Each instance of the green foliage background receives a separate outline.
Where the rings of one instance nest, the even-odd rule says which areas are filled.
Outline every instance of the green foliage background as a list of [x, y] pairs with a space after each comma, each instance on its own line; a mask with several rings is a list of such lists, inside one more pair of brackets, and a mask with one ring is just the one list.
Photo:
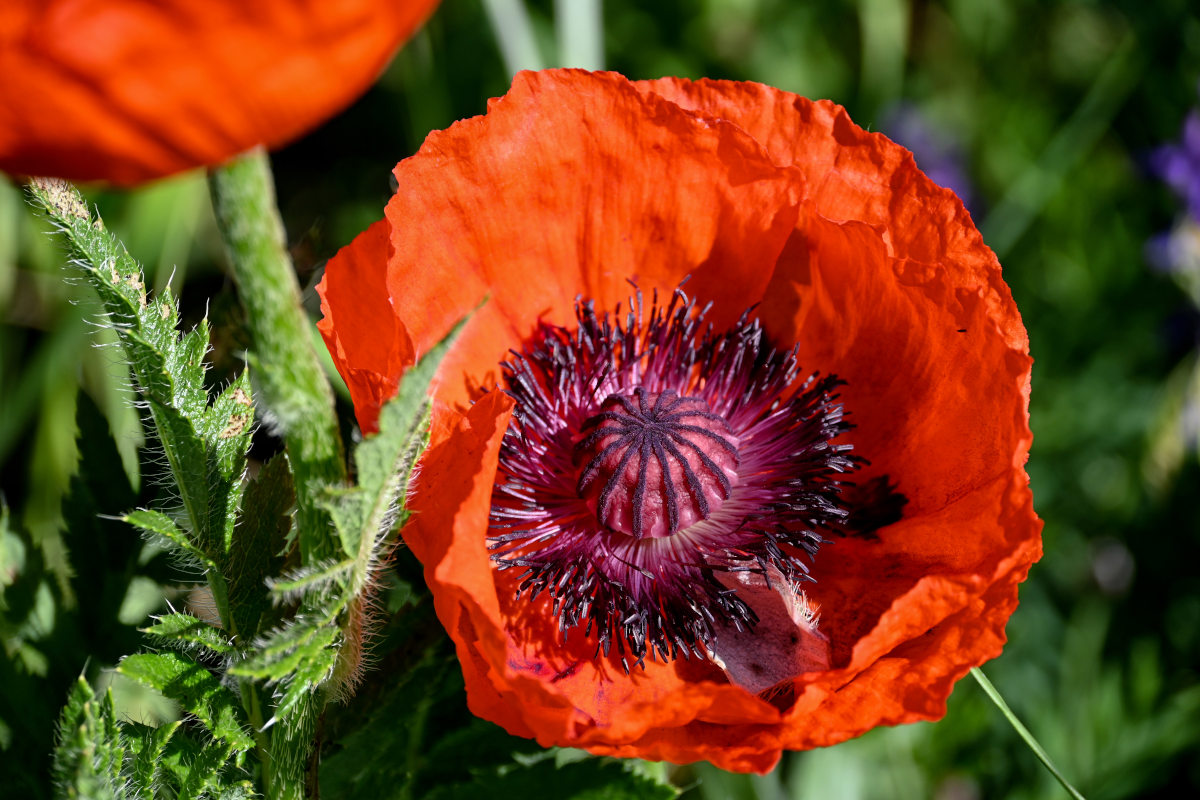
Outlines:
[[[858, 124], [878, 131], [902, 99], [959, 144], [975, 191], [971, 211], [999, 256], [1030, 333], [1034, 358], [1032, 479], [1037, 509], [1045, 520], [1046, 555], [1024, 586], [1005, 654], [986, 670], [1063, 770], [1089, 798], [1178, 797], [1200, 790], [1200, 766], [1187, 756], [1200, 746], [1200, 581], [1193, 566], [1200, 555], [1200, 461], [1179, 443], [1180, 386], [1197, 344], [1197, 310], [1171, 278], [1148, 270], [1144, 241], [1173, 224], [1180, 204], [1143, 169], [1148, 150], [1177, 136], [1200, 80], [1200, 15], [1184, 0], [1102, 2], [1002, 0], [792, 2], [788, 0], [608, 0], [604, 5], [604, 65], [637, 79], [671, 75], [755, 80], [844, 104]], [[112, 670], [119, 657], [141, 649], [149, 614], [187, 605], [195, 578], [112, 517], [161, 498], [160, 473], [138, 469], [141, 427], [115, 351], [93, 345], [115, 337], [88, 324], [100, 312], [94, 293], [62, 272], [60, 253], [15, 186], [0, 183], [0, 482], [9, 510], [0, 526], [0, 759], [14, 796], [49, 797], [50, 755], [58, 713], [81, 674], [101, 693], [111, 685], [119, 718], [152, 722], [177, 718], [178, 709]], [[1062, 793], [971, 681], [959, 684], [943, 722], [880, 730], [829, 750], [789, 755], [771, 776], [744, 778], [705, 767], [628, 769], [564, 752], [546, 753], [470, 717], [411, 557], [400, 551], [383, 606], [409, 612], [386, 622], [377, 642], [377, 664], [358, 696], [325, 719], [327, 796], [467, 797], [484, 785], [496, 796], [583, 797], [592, 785], [635, 786], [625, 796], [651, 796], [665, 775], [695, 798], [1053, 798]], [[448, 0], [356, 106], [272, 157], [288, 239], [310, 305], [322, 262], [382, 213], [393, 163], [416, 150], [427, 131], [483, 111], [487, 98], [505, 92], [511, 66], [583, 64], [590, 56], [559, 47], [573, 32], [555, 30], [556, 2], [528, 2], [536, 48], [502, 52], [483, 0]], [[146, 270], [151, 290], [175, 289], [186, 328], [208, 313], [214, 339], [208, 385], [224, 387], [240, 373], [247, 339], [201, 174], [187, 174], [127, 193], [96, 190], [89, 196]], [[281, 447], [263, 429], [249, 454], [261, 464]], [[347, 432], [352, 419], [343, 394], [339, 405]]]

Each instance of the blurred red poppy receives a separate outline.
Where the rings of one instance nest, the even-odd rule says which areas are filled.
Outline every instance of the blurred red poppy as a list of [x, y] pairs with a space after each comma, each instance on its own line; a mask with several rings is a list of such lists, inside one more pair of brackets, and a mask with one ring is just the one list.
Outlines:
[[101, 180], [127, 185], [222, 161], [259, 143], [271, 147], [288, 142], [344, 108], [371, 84], [400, 45], [430, 15], [438, 0], [312, 2], [303, 0], [232, 2], [228, 0], [168, 0], [152, 3], [129, 0], [8, 0], [0, 6], [0, 74], [5, 75], [0, 94], [0, 170], [14, 174], [54, 176], [77, 180]]
[[[842, 108], [751, 83], [667, 79], [634, 83], [614, 74], [552, 71], [522, 74], [487, 113], [431, 135], [419, 152], [396, 167], [399, 188], [381, 220], [330, 261], [322, 286], [323, 333], [367, 432], [407, 367], [486, 297], [438, 372], [432, 436], [402, 536], [424, 565], [439, 617], [457, 646], [472, 711], [514, 733], [598, 753], [685, 762], [703, 759], [733, 771], [768, 771], [783, 751], [834, 744], [879, 725], [940, 718], [954, 681], [1000, 652], [1019, 585], [1042, 548], [1024, 466], [1031, 441], [1027, 409], [1031, 363], [1025, 331], [999, 265], [955, 195], [929, 182], [904, 149], [853, 124]], [[795, 566], [776, 596], [791, 596], [785, 616], [807, 631], [795, 607], [819, 606], [819, 633], [778, 644], [776, 624], [746, 585]], [[791, 391], [768, 397], [750, 421], [734, 419], [790, 363]], [[779, 441], [813, 477], [779, 478]], [[755, 672], [788, 661], [779, 682], [741, 679], [729, 661]], [[739, 538], [737, 547], [689, 549], [698, 531]], [[645, 297], [646, 322], [614, 312], [635, 290]], [[618, 568], [616, 552], [673, 552], [674, 556]], [[696, 327], [696, 308], [665, 300], [689, 275], [684, 290], [709, 312]], [[655, 413], [687, 400], [693, 423]], [[710, 457], [722, 448], [735, 453], [719, 465], [730, 478], [724, 488]], [[604, 492], [587, 494], [592, 472], [608, 470]], [[845, 384], [804, 382], [813, 371], [836, 375]], [[624, 450], [641, 441], [641, 474]], [[558, 563], [549, 554], [573, 536]]]

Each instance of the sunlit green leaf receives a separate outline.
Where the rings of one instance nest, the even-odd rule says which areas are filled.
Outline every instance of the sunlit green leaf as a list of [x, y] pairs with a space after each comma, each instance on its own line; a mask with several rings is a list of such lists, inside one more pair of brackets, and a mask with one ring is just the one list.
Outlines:
[[253, 740], [245, 729], [241, 707], [235, 695], [227, 688], [203, 665], [175, 651], [153, 654], [149, 653], [127, 656], [118, 666], [118, 671], [144, 685], [156, 689], [165, 696], [179, 703], [183, 709], [197, 718], [215, 738], [228, 744], [232, 750], [241, 751], [253, 747]]
[[357, 468], [356, 485], [353, 489], [331, 489], [323, 502], [334, 520], [346, 556], [356, 562], [353, 591], [358, 594], [367, 579], [373, 554], [398, 521], [400, 499], [405, 495], [414, 467], [426, 444], [429, 406], [428, 393], [430, 383], [441, 361], [458, 336], [466, 321], [460, 321], [450, 333], [405, 374], [396, 396], [384, 405], [380, 412], [378, 433], [364, 440], [355, 451], [354, 460]]
[[54, 757], [54, 778], [60, 794], [68, 798], [125, 798], [125, 788], [121, 773], [124, 759], [125, 746], [115, 715], [111, 694], [107, 692], [99, 701], [85, 680], [81, 677], [73, 687], [60, 717], [58, 746]]
[[310, 658], [325, 664], [326, 657], [323, 651], [331, 647], [341, 632], [330, 620], [300, 617], [256, 645], [255, 651], [249, 658], [234, 665], [229, 672], [236, 675], [271, 681], [280, 681], [302, 668], [303, 663]]
[[166, 640], [192, 646], [215, 655], [225, 655], [235, 652], [235, 647], [220, 630], [192, 615], [181, 613], [172, 613], [155, 618], [154, 624], [141, 630], [146, 634]]
[[200, 550], [175, 522], [163, 512], [144, 509], [139, 509], [126, 514], [124, 518], [126, 522], [150, 534], [161, 537], [202, 564], [212, 569], [216, 569], [216, 565], [208, 554]]
[[175, 721], [156, 727], [129, 724], [125, 729], [126, 736], [132, 756], [129, 771], [131, 786], [141, 796], [152, 797], [154, 792], [161, 783], [162, 757], [169, 742], [181, 725], [182, 721]]

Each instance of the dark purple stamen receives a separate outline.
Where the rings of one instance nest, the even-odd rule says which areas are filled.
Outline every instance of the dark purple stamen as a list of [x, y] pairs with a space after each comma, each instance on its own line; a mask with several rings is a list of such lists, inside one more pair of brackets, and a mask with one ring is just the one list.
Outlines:
[[802, 378], [794, 352], [770, 348], [760, 324], [745, 314], [731, 330], [719, 334], [702, 326], [703, 311], [677, 289], [665, 307], [654, 297], [646, 315], [640, 292], [628, 313], [597, 314], [590, 303], [577, 302], [575, 330], [542, 324], [527, 348], [502, 365], [509, 394], [515, 399], [514, 419], [502, 443], [497, 480], [492, 499], [490, 548], [498, 569], [522, 568], [517, 593], [528, 600], [547, 592], [562, 631], [581, 625], [606, 656], [614, 646], [623, 663], [693, 654], [703, 658], [718, 626], [753, 629], [756, 613], [718, 576], [741, 571], [776, 574], [793, 585], [809, 578], [807, 563], [827, 534], [843, 530], [850, 519], [841, 497], [844, 477], [862, 462], [833, 441], [848, 429], [836, 391], [841, 382], [830, 376]]

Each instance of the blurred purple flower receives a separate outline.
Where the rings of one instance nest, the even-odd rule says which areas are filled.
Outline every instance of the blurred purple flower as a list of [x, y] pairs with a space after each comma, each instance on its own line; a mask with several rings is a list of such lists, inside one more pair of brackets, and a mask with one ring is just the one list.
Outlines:
[[1176, 144], [1165, 145], [1152, 152], [1150, 159], [1150, 169], [1173, 189], [1180, 198], [1186, 202], [1188, 212], [1193, 220], [1200, 222], [1200, 111], [1193, 109], [1185, 120], [1180, 141]]
[[1186, 214], [1180, 214], [1170, 229], [1153, 236], [1144, 244], [1145, 257], [1152, 269], [1172, 275], [1188, 293], [1194, 305], [1200, 309], [1200, 109], [1192, 108], [1184, 121], [1179, 141], [1161, 146], [1150, 152], [1145, 162], [1148, 171], [1165, 182], [1186, 205]]
[[969, 211], [975, 212], [973, 187], [966, 173], [961, 143], [953, 135], [936, 126], [912, 103], [902, 102], [890, 108], [883, 116], [881, 131], [894, 141], [912, 151], [919, 168], [935, 183], [955, 192]]
[[1154, 235], [1145, 243], [1144, 255], [1151, 268], [1162, 273], [1196, 272], [1200, 267], [1200, 223], [1190, 216], [1180, 218], [1171, 229]]

